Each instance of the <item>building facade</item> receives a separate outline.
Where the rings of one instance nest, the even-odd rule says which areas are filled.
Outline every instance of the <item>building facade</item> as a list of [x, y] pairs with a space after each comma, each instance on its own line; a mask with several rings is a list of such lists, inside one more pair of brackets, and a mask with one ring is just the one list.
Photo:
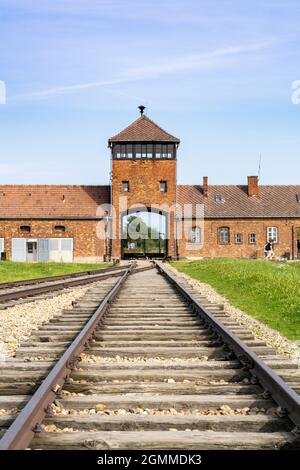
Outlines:
[[109, 139], [108, 144], [111, 151], [111, 184], [106, 186], [41, 185], [0, 185], [0, 250], [2, 258], [17, 261], [37, 261], [98, 262], [108, 258], [148, 257], [189, 258], [214, 257], [244, 257], [259, 258], [264, 256], [263, 248], [267, 240], [272, 240], [276, 256], [291, 259], [300, 259], [300, 185], [278, 186], [261, 186], [256, 176], [249, 176], [246, 185], [210, 185], [206, 176], [196, 185], [177, 185], [177, 159], [180, 140], [167, 132], [144, 115], [144, 107], [140, 107], [141, 116], [120, 133]]

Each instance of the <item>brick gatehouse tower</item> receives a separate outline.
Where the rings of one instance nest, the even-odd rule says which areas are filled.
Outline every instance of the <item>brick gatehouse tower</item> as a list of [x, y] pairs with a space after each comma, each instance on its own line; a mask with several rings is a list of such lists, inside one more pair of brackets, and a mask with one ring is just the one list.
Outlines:
[[[111, 201], [113, 209], [112, 220], [112, 232], [111, 255], [116, 258], [124, 258], [131, 255], [158, 255], [172, 257], [176, 256], [175, 229], [176, 179], [177, 168], [176, 164], [177, 152], [180, 140], [164, 130], [143, 114], [145, 106], [139, 106], [141, 116], [121, 132], [110, 138], [108, 142], [111, 152], [112, 166]], [[124, 231], [129, 220], [138, 217], [143, 219], [150, 234], [147, 240], [130, 240]]]

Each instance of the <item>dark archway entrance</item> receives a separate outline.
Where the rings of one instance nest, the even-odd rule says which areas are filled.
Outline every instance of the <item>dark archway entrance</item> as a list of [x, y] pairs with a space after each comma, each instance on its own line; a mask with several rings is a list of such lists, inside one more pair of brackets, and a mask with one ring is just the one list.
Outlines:
[[122, 254], [122, 259], [139, 258], [165, 258], [167, 255], [168, 242], [167, 238], [167, 215], [159, 211], [134, 210], [122, 215], [122, 238], [121, 242]]

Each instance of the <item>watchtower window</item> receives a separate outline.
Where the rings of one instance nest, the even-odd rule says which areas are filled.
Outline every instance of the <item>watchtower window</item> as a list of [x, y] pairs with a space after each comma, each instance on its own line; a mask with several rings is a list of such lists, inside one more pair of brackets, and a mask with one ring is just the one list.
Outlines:
[[172, 144], [156, 144], [156, 148], [155, 157], [158, 159], [170, 159], [174, 157], [174, 145]]
[[114, 147], [114, 158], [121, 159], [127, 159], [125, 158], [131, 159], [133, 156], [133, 148], [132, 144], [116, 144]]
[[146, 144], [142, 144], [142, 156], [141, 154], [142, 158], [146, 158], [147, 156], [147, 146]]
[[136, 158], [140, 159], [142, 156], [142, 145], [140, 144], [136, 144], [135, 155]]
[[115, 144], [113, 147], [113, 159], [134, 159], [132, 158], [140, 159], [151, 159], [154, 157], [158, 159], [170, 159], [174, 158], [175, 154], [175, 148], [174, 144], [163, 144], [141, 143], [133, 144], [130, 143], [126, 144]]
[[127, 144], [126, 147], [126, 155], [128, 159], [131, 159], [133, 156], [133, 148], [132, 144]]
[[147, 158], [152, 158], [153, 156], [153, 148], [152, 144], [148, 144], [146, 145], [147, 149]]
[[152, 144], [136, 144], [136, 150], [135, 154], [136, 158], [146, 158], [151, 159], [153, 155], [153, 148]]

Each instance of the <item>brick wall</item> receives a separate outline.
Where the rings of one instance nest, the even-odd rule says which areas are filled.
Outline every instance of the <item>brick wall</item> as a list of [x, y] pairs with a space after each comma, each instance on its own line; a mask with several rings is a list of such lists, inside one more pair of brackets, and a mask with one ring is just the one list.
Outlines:
[[[92, 220], [43, 220], [17, 219], [0, 220], [0, 237], [5, 239], [5, 250], [10, 259], [11, 253], [11, 238], [73, 238], [74, 244], [74, 257], [75, 261], [99, 261], [103, 259], [104, 251], [104, 240], [99, 240], [96, 235], [96, 230], [97, 224], [102, 222]], [[19, 230], [22, 225], [31, 226], [31, 233], [24, 233]], [[55, 230], [55, 226], [61, 226], [65, 226], [65, 232], [59, 232]]]
[[[176, 160], [112, 160], [112, 203], [116, 213], [115, 224], [115, 233], [120, 234], [120, 227], [121, 211], [119, 207], [119, 196], [128, 197], [128, 206], [130, 207], [142, 204], [148, 207], [154, 204], [160, 205], [165, 204], [169, 207], [175, 204], [176, 198]], [[171, 210], [168, 214], [170, 238], [168, 244], [168, 256], [174, 256], [174, 212]], [[121, 257], [121, 247], [120, 236], [112, 241], [112, 255], [115, 257]], [[167, 181], [167, 193], [161, 193], [159, 187], [160, 181]], [[129, 192], [127, 193], [122, 191], [122, 181], [129, 181]]]
[[[205, 220], [204, 227], [204, 243], [203, 247], [196, 250], [187, 250], [188, 239], [179, 240], [178, 245], [179, 256], [188, 257], [264, 257], [263, 248], [267, 239], [267, 227], [278, 227], [278, 242], [275, 246], [275, 256], [283, 256], [287, 252], [296, 258], [297, 252], [297, 228], [300, 227], [300, 219], [283, 219], [245, 220], [247, 219], [240, 220], [217, 219], [213, 220]], [[230, 230], [230, 240], [229, 244], [220, 244], [218, 234], [220, 227], [228, 227]], [[235, 243], [235, 233], [243, 233], [243, 243], [239, 244]], [[256, 244], [250, 244], [248, 238], [250, 233], [256, 233]]]
[[[300, 218], [298, 219], [230, 220], [224, 219], [206, 220], [204, 224], [204, 247], [190, 251], [187, 247], [189, 239], [178, 240], [178, 255], [184, 257], [264, 257], [263, 248], [266, 241], [268, 227], [273, 226], [278, 227], [279, 242], [275, 246], [275, 256], [283, 256], [286, 252], [290, 252], [291, 256], [297, 257], [297, 228], [300, 228]], [[96, 237], [96, 227], [99, 222], [94, 220], [48, 220], [9, 219], [0, 221], [0, 237], [5, 239], [5, 250], [9, 258], [11, 254], [11, 238], [74, 238], [74, 261], [101, 261], [105, 252], [105, 241]], [[140, 186], [141, 202], [147, 205], [153, 202], [166, 201], [170, 202], [173, 194], [160, 194], [155, 181], [159, 178], [159, 173], [154, 171], [153, 167], [154, 174], [151, 180], [152, 184], [150, 189], [145, 188], [143, 182], [138, 177], [139, 170], [130, 174], [122, 170], [119, 176], [123, 179], [124, 175], [131, 176], [131, 184]], [[225, 245], [219, 244], [218, 235], [219, 227], [230, 227], [230, 243]], [[120, 240], [114, 240], [115, 246], [114, 256], [120, 256]], [[31, 233], [22, 233], [19, 229], [21, 225], [31, 225]], [[235, 243], [235, 233], [243, 233], [243, 244]], [[251, 232], [256, 233], [256, 244], [250, 244], [248, 237]], [[56, 232], [54, 228], [57, 225], [64, 225], [67, 230], [62, 233]], [[169, 255], [174, 256], [174, 242], [170, 239], [169, 250]], [[136, 203], [135, 193], [132, 198], [128, 194], [130, 203]], [[170, 164], [170, 172], [175, 163], [167, 161], [162, 164]], [[149, 169], [148, 162], [140, 167]], [[173, 238], [174, 225], [171, 224], [171, 234]], [[168, 191], [172, 185], [172, 181], [167, 180], [169, 184]], [[119, 195], [120, 191], [115, 191], [115, 197]], [[121, 171], [120, 166], [116, 170]]]

